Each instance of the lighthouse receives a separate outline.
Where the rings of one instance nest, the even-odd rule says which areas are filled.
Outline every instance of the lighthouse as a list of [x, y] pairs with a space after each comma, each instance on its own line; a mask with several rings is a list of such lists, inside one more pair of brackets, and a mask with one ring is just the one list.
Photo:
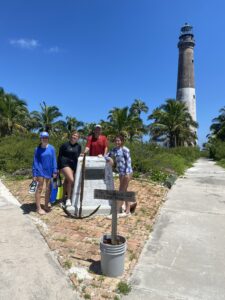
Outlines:
[[195, 43], [193, 31], [193, 27], [186, 22], [181, 28], [178, 45], [179, 51], [178, 69], [177, 86], [177, 91], [176, 100], [185, 102], [190, 114], [195, 122], [196, 120], [196, 97], [195, 93], [194, 70], [194, 49]]

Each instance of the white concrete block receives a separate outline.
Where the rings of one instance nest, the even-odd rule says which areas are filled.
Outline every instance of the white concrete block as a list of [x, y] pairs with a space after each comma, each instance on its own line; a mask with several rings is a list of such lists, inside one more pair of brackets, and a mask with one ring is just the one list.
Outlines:
[[[96, 156], [86, 156], [85, 169], [84, 192], [83, 199], [83, 203], [82, 207], [83, 215], [86, 215], [93, 211], [98, 205], [101, 205], [99, 210], [98, 210], [97, 214], [109, 214], [111, 209], [110, 204], [108, 200], [94, 199], [94, 189], [103, 189], [114, 190], [114, 184], [112, 170], [111, 166], [107, 163], [104, 158], [100, 158]], [[78, 212], [80, 205], [81, 176], [83, 157], [79, 157], [75, 179], [73, 194], [72, 199], [72, 205], [75, 209], [75, 213], [79, 213]]]

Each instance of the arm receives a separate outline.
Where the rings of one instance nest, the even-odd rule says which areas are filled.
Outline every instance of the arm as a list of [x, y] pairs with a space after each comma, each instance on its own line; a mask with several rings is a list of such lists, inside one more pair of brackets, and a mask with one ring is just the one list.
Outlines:
[[90, 148], [86, 146], [84, 152], [84, 154], [87, 154], [89, 152]]
[[62, 157], [63, 151], [63, 145], [61, 145], [59, 149], [59, 152], [57, 160], [57, 164], [60, 169]]
[[90, 150], [92, 138], [92, 136], [88, 136], [87, 138], [87, 142], [86, 146], [84, 150], [84, 154], [87, 154]]
[[52, 147], [52, 169], [53, 177], [56, 177], [57, 173], [58, 173], [57, 166], [56, 156], [55, 149], [56, 148]]
[[131, 158], [129, 149], [123, 149], [123, 153], [125, 161], [126, 170], [126, 174], [132, 173]]
[[108, 150], [108, 140], [105, 136], [105, 145], [104, 156], [107, 154]]
[[81, 145], [78, 144], [78, 153], [77, 157], [79, 157], [81, 153]]
[[115, 155], [115, 153], [114, 148], [112, 149], [107, 153], [104, 155], [104, 156], [106, 160], [109, 158], [110, 158]]
[[37, 174], [36, 170], [37, 172], [37, 167], [38, 163], [37, 158], [37, 147], [34, 152], [33, 162], [32, 166], [33, 180], [36, 181]]
[[112, 167], [114, 164], [114, 160], [113, 162], [112, 156], [114, 155], [113, 148], [112, 150], [104, 155], [104, 157], [107, 163], [109, 163]]

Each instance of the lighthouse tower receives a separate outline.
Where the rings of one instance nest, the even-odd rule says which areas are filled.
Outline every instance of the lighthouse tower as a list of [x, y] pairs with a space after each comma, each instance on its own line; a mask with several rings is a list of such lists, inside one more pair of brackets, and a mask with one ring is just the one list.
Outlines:
[[191, 24], [190, 25], [186, 23], [181, 29], [178, 45], [179, 51], [178, 71], [177, 86], [177, 93], [176, 98], [177, 100], [185, 102], [190, 114], [195, 122], [196, 120], [196, 98], [195, 94], [194, 71], [194, 50], [195, 42]]

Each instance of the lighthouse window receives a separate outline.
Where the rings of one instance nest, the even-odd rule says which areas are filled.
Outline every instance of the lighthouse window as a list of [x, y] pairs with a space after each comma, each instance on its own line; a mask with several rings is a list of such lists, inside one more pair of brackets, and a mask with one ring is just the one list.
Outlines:
[[193, 99], [195, 99], [195, 95], [193, 95]]
[[192, 58], [192, 63], [194, 63], [194, 60]]

